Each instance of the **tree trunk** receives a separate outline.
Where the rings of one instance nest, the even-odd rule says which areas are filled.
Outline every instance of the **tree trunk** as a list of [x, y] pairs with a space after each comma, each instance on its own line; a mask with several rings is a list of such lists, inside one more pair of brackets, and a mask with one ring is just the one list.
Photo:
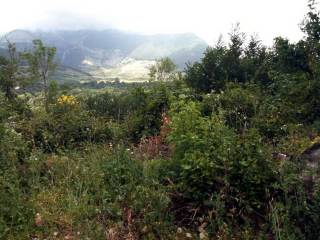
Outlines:
[[48, 114], [49, 110], [49, 106], [48, 95], [48, 91], [47, 80], [46, 75], [43, 80], [44, 86], [44, 99], [45, 97], [44, 102], [45, 106], [45, 110]]
[[7, 86], [6, 89], [5, 94], [6, 98], [10, 101], [14, 101], [16, 96], [13, 90], [10, 86]]

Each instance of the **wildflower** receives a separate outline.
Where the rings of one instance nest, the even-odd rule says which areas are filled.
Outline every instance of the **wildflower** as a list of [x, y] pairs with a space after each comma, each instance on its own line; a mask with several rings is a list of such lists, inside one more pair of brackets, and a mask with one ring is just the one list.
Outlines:
[[75, 97], [71, 95], [63, 95], [59, 97], [57, 101], [58, 104], [63, 105], [75, 105], [79, 102], [77, 102]]

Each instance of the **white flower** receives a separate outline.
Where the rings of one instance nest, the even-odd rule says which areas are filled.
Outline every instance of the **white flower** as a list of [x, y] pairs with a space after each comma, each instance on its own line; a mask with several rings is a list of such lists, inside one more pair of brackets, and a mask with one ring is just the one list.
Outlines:
[[179, 227], [177, 230], [178, 233], [182, 233], [183, 232], [182, 228]]

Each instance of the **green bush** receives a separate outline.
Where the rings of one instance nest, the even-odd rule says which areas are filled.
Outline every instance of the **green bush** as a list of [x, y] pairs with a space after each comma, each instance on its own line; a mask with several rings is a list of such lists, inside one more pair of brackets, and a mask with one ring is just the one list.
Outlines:
[[148, 91], [141, 89], [137, 89], [133, 91], [130, 99], [132, 103], [131, 108], [134, 111], [130, 111], [126, 118], [124, 123], [126, 127], [127, 137], [132, 141], [136, 143], [139, 142], [142, 137], [147, 136], [153, 136], [158, 134], [160, 130], [162, 123], [162, 114], [168, 109], [169, 103], [169, 99], [170, 95], [168, 90], [166, 86], [162, 84], [154, 86], [150, 91]]
[[201, 116], [196, 104], [192, 101], [187, 103], [180, 103], [179, 112], [172, 115], [171, 133], [169, 137], [170, 142], [174, 145], [174, 161], [177, 161], [180, 167], [178, 179], [179, 179], [181, 191], [186, 193], [195, 200], [203, 201], [209, 198], [212, 193], [216, 191], [218, 187], [224, 184], [224, 168], [232, 151], [235, 140], [235, 135], [232, 130], [226, 127], [223, 122], [218, 117], [214, 118], [207, 118]]
[[128, 140], [138, 143], [143, 136], [148, 136], [158, 134], [162, 123], [162, 113], [167, 110], [169, 103], [169, 92], [165, 84], [155, 84], [154, 86], [147, 88], [138, 87], [122, 93], [121, 94], [108, 92], [91, 96], [85, 100], [85, 109], [93, 115], [97, 117], [102, 117], [116, 122], [122, 124], [126, 133]]
[[79, 106], [74, 106], [63, 107], [57, 106], [52, 112], [48, 113], [41, 111], [36, 112], [31, 120], [20, 122], [16, 128], [20, 132], [25, 136], [29, 143], [33, 143], [34, 146], [39, 147], [48, 152], [53, 152], [60, 148], [73, 148], [82, 144], [82, 143], [89, 142], [103, 143], [112, 141], [113, 136], [113, 132], [111, 128], [114, 124], [104, 118], [92, 116], [90, 113], [84, 110]]
[[228, 84], [224, 92], [218, 93], [213, 93], [204, 95], [201, 105], [201, 110], [205, 115], [209, 116], [212, 114], [216, 114], [220, 112], [223, 112], [227, 125], [232, 128], [240, 132], [244, 131], [249, 128], [254, 126], [254, 119], [257, 115], [259, 110], [260, 102], [260, 98], [258, 86], [250, 85]]
[[[177, 185], [177, 191], [183, 194], [183, 198], [189, 199], [194, 204], [202, 209], [210, 209], [217, 211], [216, 206], [218, 202], [222, 212], [219, 217], [232, 224], [232, 223], [241, 224], [244, 220], [252, 226], [258, 226], [254, 219], [259, 218], [259, 215], [264, 215], [268, 212], [268, 207], [267, 203], [276, 191], [275, 186], [278, 180], [277, 173], [277, 167], [272, 160], [271, 154], [268, 147], [264, 144], [260, 135], [255, 129], [248, 130], [238, 135], [234, 130], [226, 126], [222, 116], [214, 115], [210, 117], [202, 117], [196, 102], [179, 102], [172, 114], [171, 132], [169, 136], [169, 139], [174, 148], [173, 158], [171, 162], [171, 175], [167, 174]], [[217, 221], [218, 214], [212, 221]]]
[[12, 129], [5, 127], [1, 123], [0, 128], [0, 201], [0, 239], [18, 239], [13, 237], [29, 230], [32, 217], [32, 208], [28, 201], [29, 195], [29, 188], [27, 179], [28, 175], [27, 159], [28, 157], [28, 149], [26, 144], [19, 135]]

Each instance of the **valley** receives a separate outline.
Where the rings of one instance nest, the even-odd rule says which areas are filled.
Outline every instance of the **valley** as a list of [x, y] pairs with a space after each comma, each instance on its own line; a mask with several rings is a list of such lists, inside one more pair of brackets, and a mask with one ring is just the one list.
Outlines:
[[190, 33], [182, 34], [143, 35], [139, 34], [125, 32], [110, 29], [110, 30], [97, 31], [91, 30], [69, 31], [44, 32], [40, 31], [32, 32], [24, 30], [15, 30], [5, 34], [0, 42], [0, 51], [5, 52], [8, 41], [16, 44], [18, 51], [24, 51], [32, 48], [32, 40], [37, 39], [41, 39], [44, 43], [57, 47], [57, 60], [60, 66], [54, 77], [58, 82], [72, 82], [76, 81], [81, 82], [95, 81], [97, 82], [104, 81], [141, 82], [148, 81], [148, 69], [154, 62], [157, 58], [170, 57], [181, 71], [185, 68], [185, 63], [199, 60], [204, 51], [208, 46], [206, 42], [195, 35]]

